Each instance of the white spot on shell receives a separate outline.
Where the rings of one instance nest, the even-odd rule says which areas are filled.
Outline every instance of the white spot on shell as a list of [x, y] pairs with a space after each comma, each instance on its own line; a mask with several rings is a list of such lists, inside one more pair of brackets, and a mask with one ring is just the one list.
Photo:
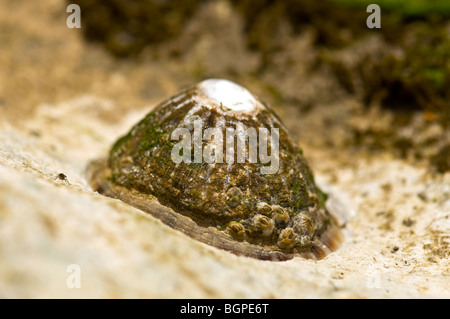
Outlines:
[[209, 79], [198, 84], [198, 87], [210, 104], [212, 102], [223, 112], [231, 112], [253, 114], [257, 112], [263, 108], [262, 104], [246, 89], [243, 87], [230, 81], [221, 79]]

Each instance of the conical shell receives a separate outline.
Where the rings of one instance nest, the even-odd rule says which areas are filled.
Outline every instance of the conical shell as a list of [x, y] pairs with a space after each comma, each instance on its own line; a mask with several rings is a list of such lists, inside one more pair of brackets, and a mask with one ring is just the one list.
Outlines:
[[297, 256], [319, 259], [337, 248], [341, 240], [341, 232], [333, 217], [324, 207], [326, 196], [316, 185], [311, 171], [299, 148], [293, 143], [284, 126], [274, 112], [244, 88], [227, 80], [212, 79], [204, 81], [183, 91], [159, 105], [113, 145], [107, 161], [97, 162], [91, 179], [93, 187], [106, 195], [120, 199], [149, 213], [171, 226], [201, 241], [232, 252], [261, 259], [284, 260]]

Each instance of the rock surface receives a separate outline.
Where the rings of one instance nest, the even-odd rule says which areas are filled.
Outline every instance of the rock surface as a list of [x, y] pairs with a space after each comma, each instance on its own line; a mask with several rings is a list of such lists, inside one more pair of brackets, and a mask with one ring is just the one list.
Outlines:
[[[9, 49], [1, 52], [0, 59], [8, 68], [0, 74], [0, 254], [0, 297], [7, 298], [314, 298], [408, 298], [427, 297], [450, 298], [450, 174], [432, 174], [427, 168], [397, 159], [385, 153], [373, 156], [347, 154], [305, 139], [301, 144], [315, 172], [319, 185], [330, 194], [329, 205], [339, 215], [346, 234], [346, 241], [339, 250], [319, 261], [296, 258], [285, 262], [272, 262], [237, 256], [198, 242], [166, 226], [158, 220], [119, 201], [99, 195], [89, 188], [86, 176], [87, 162], [105, 154], [115, 139], [124, 133], [159, 101], [169, 96], [193, 78], [177, 78], [175, 70], [181, 66], [173, 62], [151, 63], [144, 70], [138, 65], [112, 61], [100, 51], [83, 43], [76, 32], [60, 24], [66, 11], [59, 2], [47, 0], [47, 7], [29, 2], [21, 1], [1, 4], [0, 25], [7, 32], [0, 34], [0, 39]], [[279, 111], [291, 130], [308, 121], [305, 128], [324, 118], [321, 112], [300, 116], [287, 108]], [[70, 288], [70, 266], [76, 264], [81, 271], [81, 288]], [[352, 108], [352, 101], [333, 105], [342, 112]], [[304, 137], [301, 130], [296, 136]]]

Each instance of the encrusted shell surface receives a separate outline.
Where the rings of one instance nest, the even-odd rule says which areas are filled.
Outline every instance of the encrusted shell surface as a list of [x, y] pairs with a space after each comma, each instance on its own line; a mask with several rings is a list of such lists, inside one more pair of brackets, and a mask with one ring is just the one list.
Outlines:
[[[281, 121], [270, 108], [258, 100], [244, 88], [227, 80], [210, 79], [184, 90], [158, 106], [113, 145], [107, 160], [95, 162], [92, 168], [91, 185], [105, 195], [120, 199], [153, 215], [172, 227], [208, 244], [242, 255], [269, 260], [286, 260], [297, 256], [319, 259], [337, 248], [341, 240], [341, 232], [333, 217], [324, 206], [326, 195], [316, 186], [310, 169], [299, 148], [293, 143]], [[276, 161], [276, 172], [264, 173], [262, 168], [274, 164], [260, 159], [250, 161], [251, 139], [244, 139], [240, 145], [238, 135], [230, 145], [224, 139], [219, 141], [223, 146], [222, 161], [208, 161], [206, 155], [196, 162], [194, 156], [196, 146], [206, 152], [208, 143], [217, 137], [207, 136], [196, 140], [200, 145], [195, 143], [196, 129], [218, 128], [225, 137], [227, 128], [237, 129], [242, 128], [265, 128], [268, 133], [274, 128], [278, 129], [278, 154], [271, 148], [272, 161]], [[179, 140], [173, 140], [173, 132], [178, 128], [183, 128], [192, 133], [191, 154], [178, 164], [173, 158], [173, 150]], [[258, 151], [267, 140], [267, 147], [274, 145], [273, 139], [259, 140]], [[244, 148], [245, 159], [237, 160], [239, 148]], [[234, 150], [234, 161], [227, 157], [227, 147]], [[200, 122], [202, 127], [195, 127]]]

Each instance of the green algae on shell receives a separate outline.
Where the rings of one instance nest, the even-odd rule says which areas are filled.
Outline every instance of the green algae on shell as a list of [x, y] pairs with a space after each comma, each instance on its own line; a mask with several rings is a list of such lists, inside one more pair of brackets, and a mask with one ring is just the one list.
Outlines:
[[[266, 260], [286, 260], [298, 256], [306, 258], [319, 259], [336, 249], [341, 241], [341, 232], [334, 218], [326, 209], [324, 205], [326, 195], [316, 186], [312, 173], [300, 150], [293, 143], [281, 121], [268, 106], [259, 101], [244, 88], [227, 80], [210, 79], [184, 90], [180, 93], [159, 105], [112, 146], [108, 159], [94, 162], [92, 166], [91, 185], [100, 193], [119, 199], [160, 219], [168, 225], [187, 234], [200, 241], [238, 254]], [[268, 173], [267, 161], [250, 160], [252, 143], [250, 137], [239, 144], [239, 135], [233, 136], [232, 144], [219, 139], [225, 150], [222, 154], [214, 148], [215, 160], [205, 161], [205, 154], [201, 161], [191, 159], [199, 146], [206, 150], [208, 142], [213, 140], [212, 136], [189, 145], [190, 154], [183, 154], [180, 160], [174, 160], [173, 153], [177, 144], [173, 139], [173, 132], [180, 127], [195, 135], [198, 122], [202, 131], [212, 127], [226, 135], [226, 129], [241, 127], [272, 130], [277, 128], [279, 142], [277, 151], [273, 148], [274, 140], [270, 140], [272, 160], [276, 162], [276, 171]], [[233, 156], [239, 157], [240, 148], [244, 148], [245, 160], [235, 160]], [[183, 135], [182, 142], [189, 137]], [[256, 147], [260, 152], [263, 145]], [[228, 150], [233, 157], [228, 157]]]

